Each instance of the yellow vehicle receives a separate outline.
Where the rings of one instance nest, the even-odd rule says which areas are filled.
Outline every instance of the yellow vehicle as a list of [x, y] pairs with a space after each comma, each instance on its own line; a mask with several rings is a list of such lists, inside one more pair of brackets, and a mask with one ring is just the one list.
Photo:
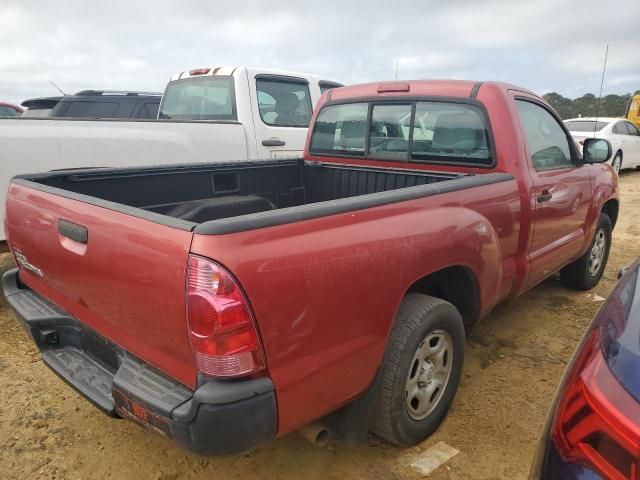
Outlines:
[[630, 121], [640, 128], [640, 92], [636, 92], [629, 103], [625, 116]]

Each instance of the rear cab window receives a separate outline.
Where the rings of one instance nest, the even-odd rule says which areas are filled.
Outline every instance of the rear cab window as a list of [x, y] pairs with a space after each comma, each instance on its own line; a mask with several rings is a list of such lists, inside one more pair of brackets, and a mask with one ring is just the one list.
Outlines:
[[476, 104], [439, 101], [380, 102], [329, 104], [322, 109], [317, 117], [311, 139], [310, 152], [317, 155], [338, 156], [356, 156], [387, 160], [407, 161], [480, 167], [492, 167], [494, 163], [490, 140], [489, 125], [484, 113]]
[[411, 124], [412, 108], [411, 104], [404, 105], [392, 104], [378, 104], [372, 106], [368, 143], [369, 148], [368, 153], [371, 158], [389, 159], [393, 159], [406, 161], [408, 157], [409, 135]]
[[280, 79], [276, 76], [256, 77], [256, 87], [259, 111], [262, 122], [270, 126], [295, 127], [308, 127], [312, 112], [312, 107], [308, 82], [302, 79]]
[[311, 151], [318, 154], [333, 155], [365, 156], [365, 139], [367, 126], [368, 104], [364, 103], [353, 103], [326, 107], [321, 111], [316, 120], [311, 140]]
[[216, 120], [237, 121], [235, 93], [233, 76], [199, 76], [171, 81], [165, 90], [159, 109], [158, 118], [163, 119], [186, 120]]

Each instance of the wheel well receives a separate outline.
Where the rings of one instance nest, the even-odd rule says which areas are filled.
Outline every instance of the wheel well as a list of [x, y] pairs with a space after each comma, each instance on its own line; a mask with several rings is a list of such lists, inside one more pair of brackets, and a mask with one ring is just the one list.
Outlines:
[[617, 221], [618, 216], [619, 206], [618, 201], [614, 199], [610, 199], [604, 204], [602, 208], [602, 212], [606, 214], [610, 218], [612, 225], [612, 230], [615, 226]]
[[474, 276], [466, 267], [460, 266], [451, 266], [428, 275], [420, 279], [410, 286], [407, 292], [422, 293], [448, 301], [456, 307], [461, 315], [465, 326], [469, 326], [473, 324], [478, 320], [479, 314], [479, 294], [476, 280]]

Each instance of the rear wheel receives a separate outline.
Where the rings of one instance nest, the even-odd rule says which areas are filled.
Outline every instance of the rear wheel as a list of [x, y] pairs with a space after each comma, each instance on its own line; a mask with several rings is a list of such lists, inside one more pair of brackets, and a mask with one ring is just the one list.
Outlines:
[[448, 411], [458, 386], [462, 370], [465, 335], [462, 319], [457, 309], [449, 302], [422, 294], [411, 293], [406, 296], [401, 305], [387, 347], [381, 368], [382, 382], [376, 409], [373, 432], [391, 442], [400, 445], [410, 445], [420, 442], [437, 429]]
[[611, 221], [606, 214], [601, 213], [591, 245], [588, 251], [581, 257], [577, 260], [566, 266], [560, 271], [562, 281], [568, 286], [583, 290], [587, 290], [592, 288], [598, 283], [602, 276], [608, 259], [611, 244], [612, 230]]
[[612, 162], [612, 167], [615, 172], [618, 173], [620, 172], [622, 165], [622, 156], [621, 152], [618, 151], [615, 156]]

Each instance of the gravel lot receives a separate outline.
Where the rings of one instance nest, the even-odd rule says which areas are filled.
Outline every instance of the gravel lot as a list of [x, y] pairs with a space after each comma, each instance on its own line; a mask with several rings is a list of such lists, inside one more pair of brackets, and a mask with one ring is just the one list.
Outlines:
[[[592, 294], [606, 297], [614, 285], [618, 269], [640, 256], [640, 172], [628, 171], [621, 174], [622, 207], [604, 280], [591, 293], [577, 292], [564, 288], [557, 279], [551, 279], [517, 300], [500, 306], [470, 332], [466, 347], [466, 361], [461, 387], [450, 414], [438, 432], [414, 449], [398, 449], [372, 436], [367, 445], [351, 448], [337, 444], [321, 449], [311, 445], [296, 434], [289, 435], [253, 452], [238, 456], [208, 459], [186, 454], [171, 443], [127, 421], [115, 421], [100, 413], [49, 371], [1, 298], [0, 303], [0, 470], [3, 479], [51, 478], [64, 479], [97, 478], [176, 479], [180, 478], [235, 479], [411, 479], [419, 476], [401, 463], [400, 458], [443, 441], [462, 452], [430, 476], [435, 479], [526, 479], [538, 435], [558, 380], [586, 325], [601, 304]], [[9, 254], [0, 254], [0, 272], [12, 268]]]

